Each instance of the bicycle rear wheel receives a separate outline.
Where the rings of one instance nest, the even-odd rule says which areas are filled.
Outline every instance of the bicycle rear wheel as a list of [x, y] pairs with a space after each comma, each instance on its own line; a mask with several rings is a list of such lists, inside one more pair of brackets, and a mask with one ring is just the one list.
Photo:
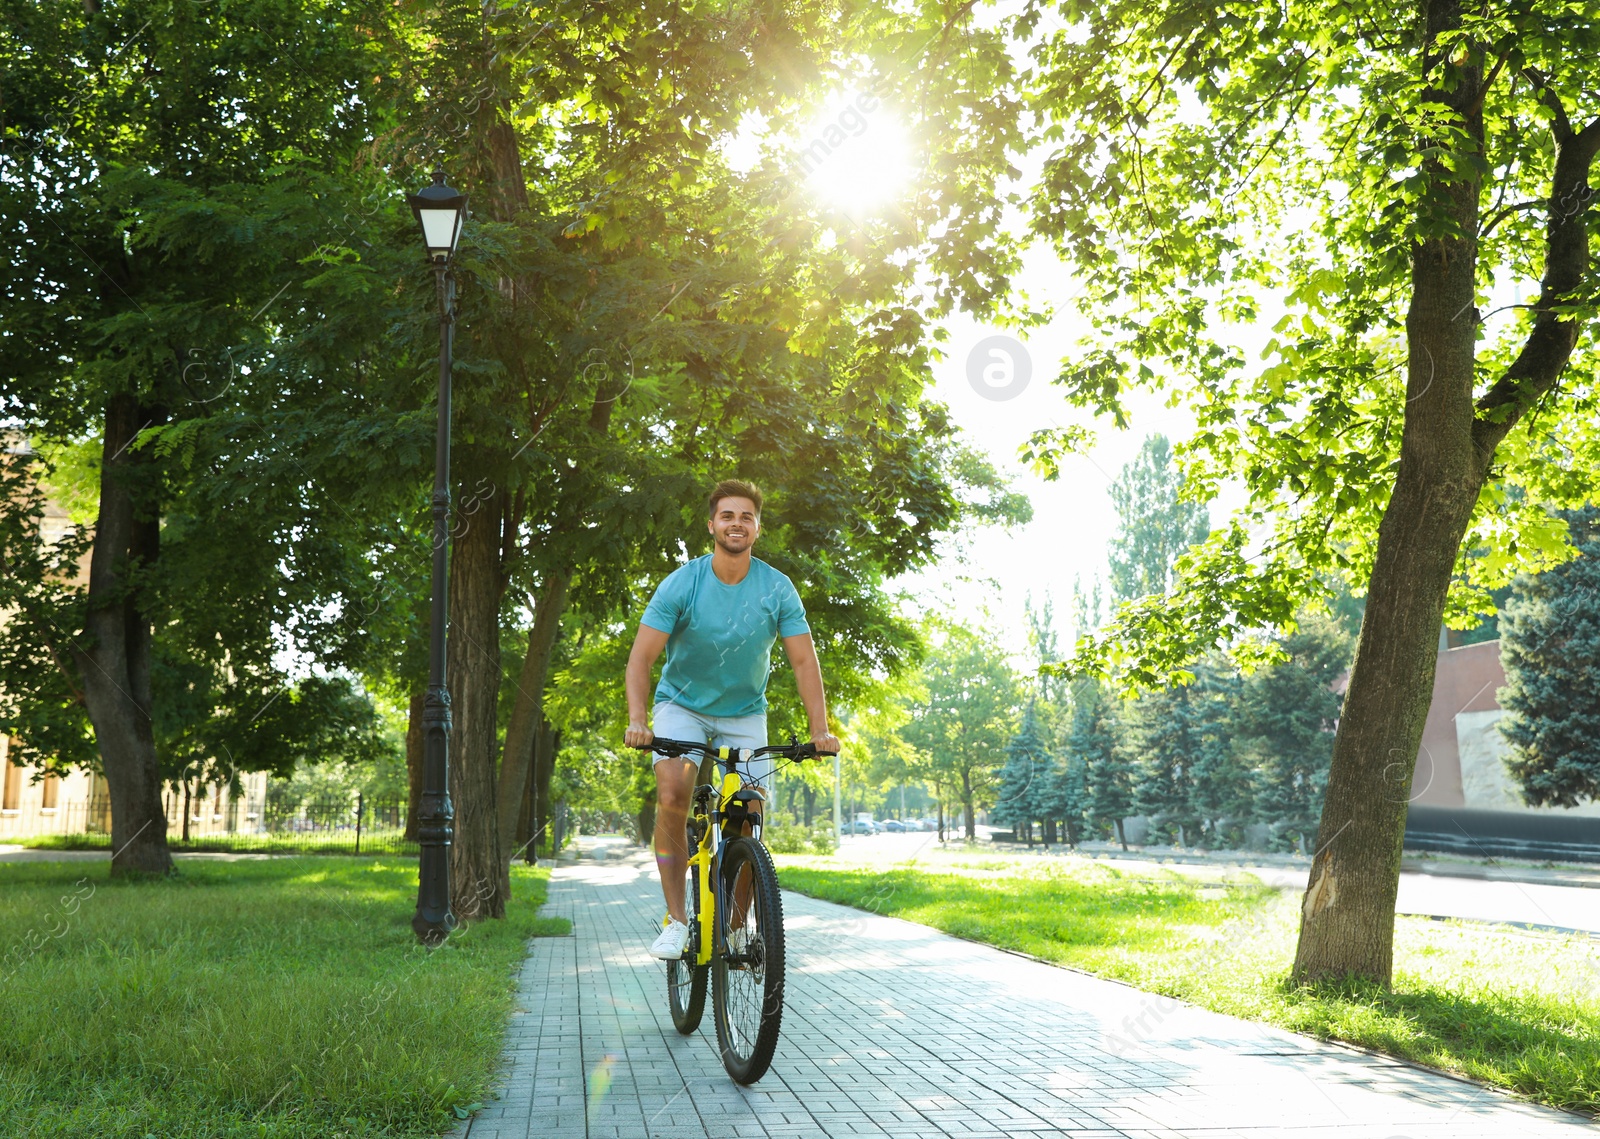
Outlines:
[[[722, 911], [717, 916], [721, 945], [712, 959], [714, 1020], [725, 1069], [740, 1085], [756, 1082], [768, 1070], [777, 1044], [782, 1013], [785, 957], [781, 900], [775, 870], [764, 847], [755, 838], [740, 837], [727, 844], [722, 855], [724, 889]], [[740, 900], [748, 900], [740, 913]]]
[[[690, 933], [684, 957], [666, 963], [669, 1004], [674, 1026], [680, 1034], [689, 1035], [695, 1032], [702, 1019], [706, 995], [708, 966], [695, 965], [699, 940], [698, 906], [699, 902], [699, 868], [691, 865], [687, 876], [685, 908]], [[689, 850], [694, 851], [693, 833], [691, 829]]]

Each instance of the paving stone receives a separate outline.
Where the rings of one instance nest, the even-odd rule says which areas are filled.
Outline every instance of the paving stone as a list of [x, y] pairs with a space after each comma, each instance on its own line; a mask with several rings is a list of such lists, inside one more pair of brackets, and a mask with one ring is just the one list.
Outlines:
[[1200, 1010], [1158, 996], [968, 943], [919, 926], [785, 893], [789, 967], [782, 1034], [772, 1070], [751, 1089], [733, 1084], [721, 1067], [709, 1005], [700, 1032], [684, 1038], [670, 1024], [662, 965], [646, 955], [662, 908], [652, 860], [644, 855], [557, 868], [546, 912], [573, 921], [572, 937], [534, 939], [519, 975], [519, 1001], [505, 1040], [500, 1098], [457, 1131], [453, 1139], [802, 1139], [868, 1135], [963, 1139], [1546, 1139], [1593, 1134], [1591, 1122], [1406, 1065]]

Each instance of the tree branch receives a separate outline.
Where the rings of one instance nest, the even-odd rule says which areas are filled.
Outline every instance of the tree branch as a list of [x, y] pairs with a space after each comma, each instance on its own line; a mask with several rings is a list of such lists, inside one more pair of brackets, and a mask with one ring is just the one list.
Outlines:
[[1541, 208], [1548, 205], [1548, 201], [1532, 200], [1507, 206], [1495, 212], [1481, 228], [1478, 235], [1480, 240], [1487, 237], [1496, 225], [1507, 217], [1517, 212]]
[[1489, 91], [1493, 86], [1508, 60], [1509, 56], [1503, 56], [1498, 59], [1488, 75], [1483, 80], [1480, 86], [1478, 94], [1469, 114], [1477, 114], [1482, 112]]
[[1552, 130], [1559, 145], [1573, 134], [1569, 117], [1559, 97], [1548, 85], [1548, 79], [1532, 67], [1524, 67], [1522, 71], [1523, 76], [1529, 80], [1540, 102], [1553, 112]]
[[1493, 386], [1478, 401], [1472, 437], [1486, 466], [1498, 445], [1529, 409], [1557, 383], [1576, 346], [1580, 319], [1559, 311], [1581, 287], [1590, 265], [1587, 216], [1596, 195], [1587, 178], [1600, 146], [1600, 120], [1587, 124], [1581, 132], [1574, 134], [1558, 99], [1548, 92], [1538, 77], [1530, 74], [1548, 105], [1557, 110], [1559, 122], [1552, 123], [1556, 157], [1547, 217], [1545, 271], [1533, 326], [1518, 356]]

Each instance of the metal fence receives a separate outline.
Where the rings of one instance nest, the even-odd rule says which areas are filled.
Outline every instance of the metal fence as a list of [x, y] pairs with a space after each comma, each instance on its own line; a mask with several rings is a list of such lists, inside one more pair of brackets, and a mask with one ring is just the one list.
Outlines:
[[[297, 851], [311, 853], [416, 854], [417, 841], [404, 837], [408, 803], [403, 799], [368, 799], [359, 793], [352, 797], [285, 803], [279, 802], [189, 803], [186, 830], [183, 806], [168, 812], [168, 842], [174, 849], [225, 851]], [[66, 803], [56, 808], [0, 813], [0, 842], [55, 848], [82, 849], [109, 848], [111, 840], [109, 803], [101, 799], [88, 802]]]

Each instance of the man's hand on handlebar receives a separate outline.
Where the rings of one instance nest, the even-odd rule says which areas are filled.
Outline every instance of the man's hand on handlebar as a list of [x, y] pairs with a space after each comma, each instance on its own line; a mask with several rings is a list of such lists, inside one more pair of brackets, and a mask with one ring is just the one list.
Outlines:
[[[700, 742], [674, 740], [666, 737], [656, 737], [650, 730], [631, 725], [625, 735], [627, 746], [643, 750], [650, 750], [659, 755], [684, 757], [701, 756], [726, 758], [719, 749]], [[805, 744], [772, 745], [744, 752], [744, 758], [757, 758], [768, 755], [775, 755], [797, 760], [815, 759], [822, 755], [835, 755], [839, 748], [839, 740], [830, 734], [824, 734]]]

